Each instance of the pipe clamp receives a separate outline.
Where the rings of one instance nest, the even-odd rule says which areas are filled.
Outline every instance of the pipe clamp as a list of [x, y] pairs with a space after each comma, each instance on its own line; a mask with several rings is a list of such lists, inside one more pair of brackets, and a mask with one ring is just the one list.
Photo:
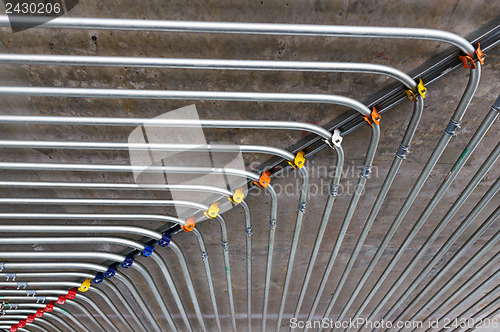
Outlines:
[[[208, 219], [211, 219], [216, 218], [220, 209], [219, 208], [220, 203], [218, 202], [213, 202], [208, 209], [208, 211], [205, 211], [204, 214]], [[194, 222], [193, 225], [192, 227], [194, 227]], [[183, 227], [187, 227], [186, 225]], [[190, 231], [193, 229], [189, 230]]]
[[370, 118], [367, 116], [362, 116], [365, 121], [371, 126], [369, 127], [373, 127], [373, 123], [374, 123], [379, 126], [381, 117], [380, 115], [377, 111], [375, 107], [372, 108], [372, 114], [371, 112]]
[[26, 290], [26, 295], [29, 297], [35, 297], [36, 295], [36, 290]]
[[36, 303], [44, 303], [46, 300], [46, 296], [37, 296], [36, 299]]
[[232, 203], [236, 205], [241, 203], [243, 201], [245, 194], [243, 188], [239, 187], [241, 188], [236, 189], [232, 196], [228, 197], [228, 198]]
[[[474, 60], [471, 55], [468, 54], [463, 56], [458, 54], [458, 58], [462, 61], [464, 67], [467, 68], [475, 69], [476, 65]], [[486, 56], [484, 54], [480, 48], [480, 43], [478, 43], [478, 46], [475, 52], [477, 59], [480, 63], [482, 65], [484, 65], [484, 60]]]
[[[181, 226], [181, 229], [185, 232], [190, 232], [194, 229], [195, 225], [195, 216], [188, 218], [183, 226]], [[206, 216], [206, 214], [208, 212], [204, 212]], [[209, 219], [213, 219], [211, 218], [209, 217]], [[170, 243], [170, 239], [168, 242]], [[171, 240], [171, 237], [170, 238]]]
[[260, 188], [267, 188], [271, 182], [270, 173], [269, 171], [266, 171], [262, 173], [260, 179], [259, 177], [259, 181], [254, 181], [254, 184]]
[[6, 273], [5, 275], [6, 281], [9, 281], [11, 278], [13, 282], [14, 281], [16, 280], [16, 273]]
[[253, 227], [249, 227], [247, 228], [246, 229], [246, 233], [248, 237], [252, 236], [253, 234]]
[[226, 241], [221, 241], [221, 244], [224, 251], [227, 251], [229, 246], [228, 247], [228, 242]]
[[[427, 89], [424, 84], [422, 78], [420, 78], [417, 87], [417, 91], [420, 96], [422, 96], [423, 99], [425, 99], [427, 91]], [[415, 101], [417, 101], [417, 94], [411, 89], [407, 89], [409, 90], [404, 90], [410, 100]]]
[[207, 260], [208, 258], [208, 252], [206, 251], [202, 251], [201, 254], [203, 260]]

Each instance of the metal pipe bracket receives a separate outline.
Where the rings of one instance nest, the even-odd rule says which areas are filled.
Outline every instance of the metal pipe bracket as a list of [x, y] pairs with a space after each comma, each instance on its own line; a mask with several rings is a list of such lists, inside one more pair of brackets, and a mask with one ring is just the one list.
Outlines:
[[361, 172], [360, 173], [360, 177], [367, 178], [371, 177], [370, 176], [372, 166], [368, 167], [364, 165], [363, 164], [363, 168]]
[[24, 282], [26, 281], [22, 282], [17, 282], [17, 289], [26, 289], [28, 286], [28, 282]]
[[380, 115], [377, 111], [375, 107], [372, 108], [371, 118], [370, 118], [367, 116], [362, 116], [365, 121], [371, 126], [369, 127], [373, 127], [373, 123], [374, 123], [379, 126], [381, 117]]
[[305, 212], [305, 210], [307, 202], [301, 202], [299, 201], [297, 209], [300, 212]]
[[277, 225], [277, 219], [275, 218], [270, 218], [269, 220], [269, 224], [271, 229], [275, 229]]
[[401, 143], [397, 151], [396, 156], [401, 159], [406, 159], [406, 156], [409, 150], [409, 146], [405, 146], [402, 144]]
[[453, 121], [455, 120], [451, 119], [446, 129], [445, 128], [445, 133], [450, 136], [456, 136], [456, 132], [461, 128], [460, 126], [461, 122]]
[[[462, 62], [464, 67], [467, 68], [475, 69], [476, 65], [474, 60], [470, 54], [466, 54], [468, 55], [458, 55], [458, 57], [461, 61]], [[484, 65], [485, 55], [481, 50], [480, 47], [480, 43], [478, 43], [478, 46], [476, 50], [475, 49], [475, 54], [477, 58], [481, 65]]]
[[330, 184], [330, 189], [329, 194], [334, 197], [338, 195], [339, 185]]
[[[417, 87], [417, 91], [420, 96], [422, 96], [423, 99], [425, 99], [427, 91], [427, 89], [424, 84], [422, 78], [420, 78]], [[416, 102], [417, 100], [417, 95], [413, 90], [409, 89], [408, 90], [404, 90], [408, 97], [408, 99], [409, 99]]]
[[248, 237], [251, 237], [253, 234], [253, 227], [249, 227], [247, 228], [246, 229], [246, 233]]

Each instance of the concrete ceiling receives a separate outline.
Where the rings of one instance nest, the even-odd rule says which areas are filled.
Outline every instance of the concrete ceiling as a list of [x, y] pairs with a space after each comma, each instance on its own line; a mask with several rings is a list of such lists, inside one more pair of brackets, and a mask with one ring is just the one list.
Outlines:
[[[425, 41], [215, 34], [41, 29], [31, 29], [14, 34], [7, 28], [1, 28], [0, 53], [230, 59], [249, 59], [378, 63], [409, 72], [447, 48], [444, 44]], [[186, 2], [182, 1], [85, 1], [77, 5], [68, 15], [76, 17], [103, 17], [171, 20], [295, 23], [429, 28], [443, 30], [466, 36], [497, 16], [500, 8], [499, 1], [433, 1], [414, 3], [387, 1], [345, 1], [332, 3], [318, 0], [301, 2], [261, 1], [250, 3], [223, 1]], [[361, 101], [391, 83], [392, 79], [378, 75], [323, 73], [52, 66], [21, 66], [1, 65], [0, 72], [3, 86], [47, 86], [62, 87], [274, 92], [334, 94], [347, 96]], [[194, 104], [203, 119], [285, 120], [324, 124], [334, 119], [348, 109], [334, 105], [286, 103], [31, 97], [0, 97], [2, 114], [25, 115], [48, 115], [151, 118], [180, 107]], [[400, 171], [333, 311], [332, 317], [337, 316], [391, 224], [442, 133], [467, 84], [468, 70], [462, 68], [431, 86], [425, 101], [424, 114], [407, 160]], [[448, 146], [361, 293], [367, 295], [374, 282], [391, 259], [497, 97], [500, 85], [500, 54], [497, 48], [487, 54], [480, 85], [465, 117], [461, 130]], [[387, 172], [409, 120], [413, 105], [408, 100], [384, 115], [381, 124], [381, 140], [374, 163], [375, 167], [350, 226], [317, 311], [318, 318], [324, 312]], [[335, 156], [328, 148], [308, 159], [312, 194], [308, 203], [281, 329], [286, 330], [301, 287], [327, 196]], [[346, 157], [345, 177], [328, 226], [301, 313], [307, 315], [350, 200], [366, 150], [371, 128], [365, 126], [344, 139], [343, 146]], [[268, 329], [273, 331], [279, 306], [295, 219], [300, 178], [294, 171], [273, 179], [274, 187], [283, 189], [279, 194], [278, 222], [268, 314]], [[471, 157], [462, 171], [365, 311], [364, 317], [390, 288], [500, 139], [497, 121]], [[74, 141], [126, 142], [132, 128], [116, 127], [29, 125], [0, 125], [0, 139]], [[268, 238], [269, 196], [255, 192], [248, 196], [254, 230], [253, 241], [253, 329], [260, 328]], [[49, 149], [2, 149], [1, 161], [53, 163], [129, 164], [128, 151], [80, 151]], [[246, 329], [246, 292], [245, 227], [242, 210], [236, 208], [224, 214], [228, 226], [231, 264], [238, 330]], [[147, 191], [13, 189], [0, 188], [0, 197], [169, 199], [169, 193]], [[211, 221], [198, 224], [207, 244], [223, 329], [230, 330], [229, 308], [218, 223]], [[303, 137], [302, 132], [206, 129], [209, 142], [268, 145], [285, 149]], [[134, 179], [130, 174], [2, 170], [2, 180], [133, 183]], [[187, 259], [208, 330], [216, 330], [202, 262], [195, 236], [186, 233], [175, 236]], [[159, 207], [1, 205], [0, 212], [116, 213], [172, 213], [171, 209]], [[418, 265], [416, 271], [424, 267], [500, 174], [498, 167], [493, 167]], [[34, 245], [1, 246], [2, 251], [88, 250], [122, 252], [124, 247], [105, 245]], [[428, 281], [500, 203], [498, 194], [429, 276]], [[138, 258], [152, 273], [180, 330], [183, 325], [157, 266], [148, 259]], [[183, 300], [189, 296], [177, 261], [172, 251], [158, 250], [166, 260]], [[18, 224], [120, 224], [124, 222], [19, 220]], [[500, 228], [497, 221], [462, 259], [464, 263]], [[135, 272], [127, 270], [127, 274], [148, 298], [153, 298], [149, 289]], [[244, 159], [249, 169], [268, 159], [267, 155], [247, 154]], [[414, 278], [408, 278], [379, 314], [380, 319]], [[463, 279], [471, 275], [500, 249], [497, 244]], [[162, 328], [168, 326], [159, 307], [152, 300], [150, 304]], [[157, 230], [163, 223], [151, 221], [125, 223]], [[185, 301], [196, 331], [198, 327], [191, 302]], [[113, 321], [117, 319], [106, 305], [100, 304]], [[497, 280], [482, 290], [481, 295], [498, 285]], [[481, 277], [483, 281], [498, 269], [493, 269]], [[477, 297], [461, 305], [464, 311]], [[362, 296], [355, 301], [353, 309], [361, 304]], [[462, 266], [457, 264], [451, 275]], [[445, 282], [441, 280], [433, 291]], [[15, 223], [4, 219], [3, 224]]]

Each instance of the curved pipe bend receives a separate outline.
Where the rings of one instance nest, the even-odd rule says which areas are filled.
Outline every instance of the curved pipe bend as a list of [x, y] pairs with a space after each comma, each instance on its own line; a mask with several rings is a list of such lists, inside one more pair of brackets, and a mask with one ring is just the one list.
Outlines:
[[[300, 24], [254, 23], [247, 23], [176, 21], [149, 20], [129, 19], [100, 18], [59, 17], [36, 27], [40, 28], [58, 28], [104, 30], [130, 30], [176, 32], [222, 33], [243, 34], [278, 35], [323, 36], [375, 38], [418, 39], [436, 41], [448, 43], [457, 47], [471, 56], [475, 51], [471, 44], [464, 38], [453, 33], [439, 30], [416, 28], [386, 27], [322, 25]], [[18, 26], [32, 26], [34, 18], [20, 16]], [[7, 16], [3, 15], [0, 19], [0, 26], [10, 26], [10, 22]]]
[[416, 90], [417, 86], [416, 82], [407, 74], [395, 68], [378, 64], [360, 63], [293, 61], [238, 60], [222, 59], [197, 59], [175, 58], [129, 57], [107, 56], [91, 56], [57, 55], [19, 54], [0, 54], [0, 64], [23, 65], [51, 65], [96, 66], [136, 67], [159, 68], [213, 69], [226, 70], [245, 70], [268, 71], [294, 71], [356, 73], [379, 74], [394, 78], [410, 89]]

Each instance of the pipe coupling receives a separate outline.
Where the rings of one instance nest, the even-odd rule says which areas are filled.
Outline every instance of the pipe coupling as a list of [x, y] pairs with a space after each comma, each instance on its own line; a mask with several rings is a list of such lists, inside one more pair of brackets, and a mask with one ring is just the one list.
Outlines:
[[29, 297], [35, 297], [36, 295], [36, 290], [26, 290], [26, 296]]
[[246, 233], [248, 237], [251, 237], [253, 234], [253, 227], [247, 227], [246, 229]]
[[206, 251], [202, 251], [201, 254], [203, 260], [207, 260], [208, 258], [208, 252]]
[[277, 224], [277, 220], [276, 218], [272, 219], [274, 218], [270, 218], [269, 223], [271, 229], [274, 230], [276, 228]]
[[401, 143], [396, 154], [397, 157], [403, 160], [407, 159], [406, 158], [406, 155], [409, 150], [409, 146], [405, 146], [402, 144]]
[[336, 196], [338, 195], [339, 185], [330, 184], [330, 192], [329, 190], [330, 195], [335, 197]]
[[455, 120], [451, 119], [446, 129], [445, 130], [445, 134], [446, 134], [453, 137], [454, 136], [456, 136], [456, 132], [461, 128], [460, 125], [461, 122], [453, 121]]
[[363, 168], [360, 174], [360, 177], [367, 178], [371, 177], [370, 176], [372, 166], [368, 167], [364, 165], [363, 164]]
[[28, 286], [28, 282], [17, 282], [17, 288], [18, 290], [22, 288], [22, 289], [26, 289]]
[[7, 273], [5, 274], [6, 280], [7, 281], [9, 281], [11, 278], [13, 282], [14, 281], [16, 280], [16, 273]]
[[298, 207], [299, 208], [297, 208], [299, 212], [305, 212], [305, 210], [307, 202], [300, 202], [299, 200]]
[[221, 244], [224, 251], [228, 251], [228, 242], [226, 241], [221, 241]]
[[497, 112], [499, 112], [500, 110], [500, 95], [496, 100], [492, 106], [492, 109]]

